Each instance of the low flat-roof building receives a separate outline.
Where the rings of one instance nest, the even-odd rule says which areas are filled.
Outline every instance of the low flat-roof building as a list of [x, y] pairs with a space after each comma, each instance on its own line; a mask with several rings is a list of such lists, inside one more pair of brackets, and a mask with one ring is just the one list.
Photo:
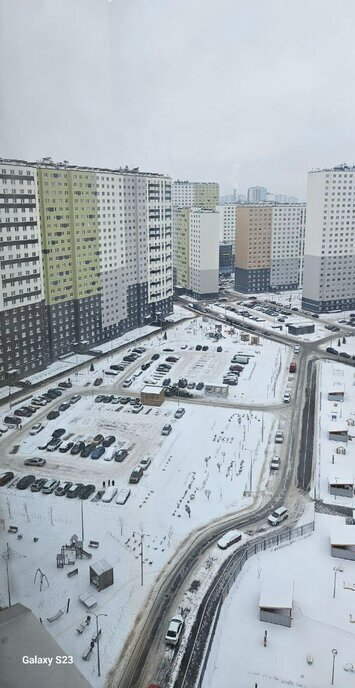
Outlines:
[[272, 578], [264, 581], [261, 592], [259, 604], [260, 620], [265, 622], [277, 624], [289, 627], [291, 626], [293, 602], [293, 582], [288, 580]]
[[[16, 604], [0, 611], [0, 668], [1, 675], [0, 682], [1, 688], [61, 688], [65, 686], [72, 688], [90, 688], [90, 684], [74, 664], [56, 664], [55, 657], [67, 654], [53, 638], [35, 616], [30, 609], [20, 604]], [[52, 659], [51, 665], [39, 663], [32, 664], [26, 663], [29, 658], [44, 658], [44, 657]]]
[[331, 547], [331, 556], [346, 559], [355, 560], [355, 525], [348, 525], [343, 522], [339, 523], [333, 525], [330, 541]]
[[335, 441], [348, 442], [348, 429], [345, 423], [341, 423], [333, 423], [331, 427], [328, 432], [328, 439]]
[[340, 402], [338, 401], [343, 402], [344, 400], [344, 390], [336, 389], [338, 390], [333, 390], [328, 392], [328, 399], [329, 401]]
[[304, 322], [300, 322], [296, 323], [289, 323], [285, 325], [288, 329], [288, 333], [294, 335], [300, 335], [314, 333], [315, 329], [315, 327], [314, 323]]
[[329, 493], [335, 496], [342, 496], [352, 498], [354, 495], [354, 474], [350, 475], [338, 471], [336, 476], [332, 476], [329, 480]]
[[144, 405], [157, 406], [161, 406], [165, 399], [165, 392], [164, 387], [160, 387], [152, 385], [146, 385], [141, 392], [141, 401]]

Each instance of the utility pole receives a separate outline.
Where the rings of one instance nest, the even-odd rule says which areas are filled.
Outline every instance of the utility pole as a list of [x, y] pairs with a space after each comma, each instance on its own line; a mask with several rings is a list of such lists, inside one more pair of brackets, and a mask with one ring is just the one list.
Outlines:
[[83, 501], [82, 499], [80, 500], [81, 504], [81, 535], [82, 543], [84, 543], [84, 527], [83, 510]]
[[98, 617], [103, 616], [107, 617], [107, 614], [101, 613], [97, 614], [94, 612], [90, 611], [90, 615], [94, 615], [96, 618], [96, 633], [97, 653], [97, 666], [98, 674], [99, 678], [101, 676], [100, 657], [100, 652], [99, 639], [101, 631], [101, 628], [99, 632], [98, 621]]
[[144, 550], [143, 541], [144, 537], [148, 534], [146, 534], [142, 532], [139, 533], [133, 530], [133, 534], [138, 535], [140, 538], [140, 560], [141, 580], [141, 586], [143, 586], [144, 582]]

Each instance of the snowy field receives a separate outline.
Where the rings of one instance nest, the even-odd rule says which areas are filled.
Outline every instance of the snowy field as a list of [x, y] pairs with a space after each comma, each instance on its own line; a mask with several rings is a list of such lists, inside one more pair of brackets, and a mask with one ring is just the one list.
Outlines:
[[[354, 440], [346, 443], [339, 442], [328, 439], [328, 431], [335, 427], [342, 426], [349, 431], [349, 435], [355, 437], [355, 374], [352, 368], [336, 362], [324, 361], [318, 364], [319, 380], [317, 408], [318, 412], [317, 424], [315, 428], [317, 435], [315, 439], [315, 454], [317, 458], [317, 467], [315, 473], [315, 485], [313, 489], [317, 498], [331, 504], [341, 504], [355, 509], [355, 500], [348, 497], [331, 495], [328, 489], [329, 480], [339, 481], [343, 478], [355, 480], [355, 445]], [[328, 400], [328, 393], [338, 391], [344, 392], [344, 402]], [[346, 454], [336, 453], [340, 447], [345, 449]]]
[[[6, 529], [1, 535], [1, 551], [8, 542], [16, 553], [10, 563], [12, 578], [12, 601], [30, 605], [37, 617], [51, 618], [71, 600], [69, 612], [46, 626], [66, 652], [73, 655], [80, 669], [94, 685], [103, 685], [104, 677], [120, 650], [152, 583], [177, 548], [194, 528], [251, 504], [251, 497], [243, 493], [249, 488], [250, 462], [252, 457], [254, 490], [261, 490], [269, 475], [269, 467], [273, 446], [269, 447], [269, 436], [278, 422], [274, 415], [209, 407], [188, 406], [182, 420], [172, 418], [178, 404], [171, 402], [136, 417], [129, 409], [116, 413], [113, 406], [97, 404], [90, 395], [64, 414], [60, 424], [79, 434], [114, 433], [119, 443], [130, 448], [129, 456], [122, 464], [57, 453], [40, 452], [37, 448], [41, 435], [30, 438], [24, 430], [17, 454], [2, 454], [2, 467], [11, 467], [24, 475], [23, 458], [33, 455], [46, 456], [47, 466], [33, 469], [34, 475], [92, 482], [99, 488], [103, 480], [114, 479], [116, 487], [126, 487], [131, 470], [142, 458], [151, 457], [152, 462], [138, 485], [131, 485], [131, 494], [126, 504], [84, 502], [85, 549], [93, 553], [92, 562], [106, 558], [114, 568], [114, 585], [99, 594], [89, 585], [88, 560], [75, 560], [80, 573], [71, 579], [66, 575], [70, 567], [56, 569], [56, 556], [74, 533], [81, 534], [80, 501], [5, 487], [0, 488]], [[80, 658], [92, 638], [91, 630], [79, 635], [75, 630], [78, 623], [85, 619], [86, 609], [78, 599], [79, 594], [90, 592], [96, 597], [95, 611], [107, 614], [107, 619], [103, 617], [101, 647], [103, 674], [101, 682], [97, 680], [95, 660], [85, 662]], [[140, 586], [140, 533], [144, 530], [144, 586]], [[33, 582], [37, 567], [46, 575], [50, 584], [40, 591], [38, 581]], [[162, 424], [170, 421], [174, 429], [167, 438], [160, 435]], [[22, 539], [5, 534], [9, 525], [18, 526]], [[6, 591], [4, 565], [1, 569], [1, 590]], [[99, 550], [89, 550], [89, 540], [99, 541]], [[54, 427], [59, 421], [51, 421]]]

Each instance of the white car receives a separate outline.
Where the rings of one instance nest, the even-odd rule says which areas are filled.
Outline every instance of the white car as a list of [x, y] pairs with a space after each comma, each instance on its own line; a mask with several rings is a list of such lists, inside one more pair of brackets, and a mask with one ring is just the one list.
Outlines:
[[151, 458], [149, 457], [146, 458], [141, 460], [139, 465], [140, 465], [143, 470], [146, 470], [149, 466], [151, 463]]
[[286, 391], [283, 396], [283, 402], [286, 403], [290, 403], [291, 399], [291, 397], [290, 392], [288, 392]]
[[35, 435], [39, 433], [40, 431], [44, 429], [44, 425], [41, 423], [36, 423], [36, 424], [32, 426], [30, 431], [30, 435]]
[[270, 465], [270, 469], [273, 470], [279, 470], [280, 466], [280, 458], [278, 457], [274, 457], [271, 462]]
[[111, 502], [117, 493], [117, 488], [115, 487], [108, 487], [102, 497], [101, 501], [104, 502]]
[[117, 450], [117, 447], [111, 446], [107, 448], [105, 452], [104, 459], [106, 461], [110, 461], [114, 458], [113, 457]]
[[132, 407], [132, 413], [137, 414], [141, 411], [143, 410], [143, 404], [137, 404]]
[[184, 624], [183, 618], [179, 615], [175, 615], [170, 622], [165, 638], [165, 642], [170, 645], [176, 646], [178, 644]]
[[279, 525], [282, 521], [288, 518], [288, 510], [283, 506], [277, 509], [268, 517], [268, 521], [270, 525], [275, 526]]
[[122, 388], [127, 388], [131, 386], [132, 384], [132, 379], [128, 379], [124, 381], [122, 386], [124, 387]]
[[294, 347], [294, 353], [298, 354], [300, 351], [300, 345], [296, 344]]
[[116, 503], [121, 505], [125, 504], [131, 493], [131, 490], [128, 488], [122, 488], [118, 490], [116, 499]]

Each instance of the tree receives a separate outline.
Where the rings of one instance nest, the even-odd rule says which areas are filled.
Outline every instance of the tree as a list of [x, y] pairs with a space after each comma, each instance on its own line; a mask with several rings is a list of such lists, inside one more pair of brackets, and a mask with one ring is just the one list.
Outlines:
[[343, 336], [342, 343], [345, 344], [346, 344], [346, 340], [345, 336]]
[[94, 372], [94, 366], [93, 361], [90, 366], [90, 372]]

